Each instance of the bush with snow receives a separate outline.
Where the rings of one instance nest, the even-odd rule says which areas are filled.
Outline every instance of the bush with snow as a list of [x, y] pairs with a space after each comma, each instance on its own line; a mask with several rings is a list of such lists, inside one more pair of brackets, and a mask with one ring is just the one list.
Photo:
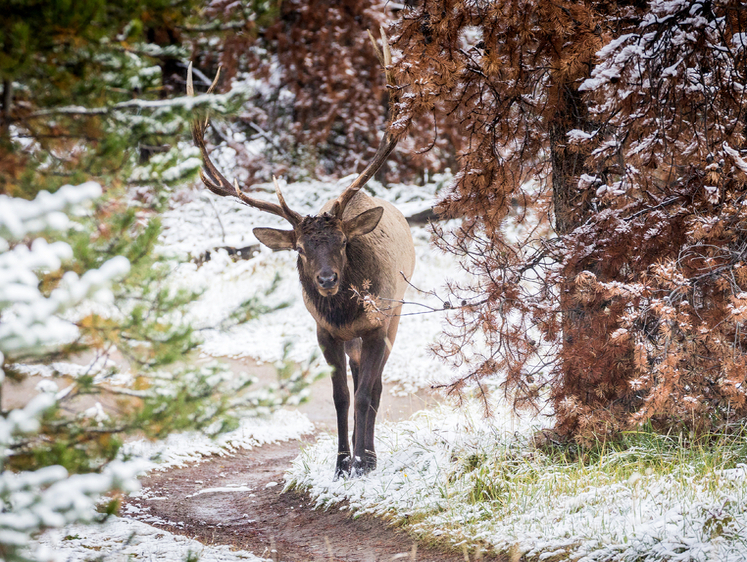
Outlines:
[[[21, 357], [29, 358], [60, 346], [76, 336], [77, 327], [63, 318], [64, 313], [88, 298], [108, 303], [113, 298], [108, 288], [113, 279], [127, 273], [130, 264], [126, 258], [117, 256], [80, 275], [70, 270], [62, 276], [57, 286], [46, 295], [40, 288], [42, 277], [59, 270], [64, 262], [73, 259], [73, 249], [62, 240], [50, 242], [43, 236], [68, 229], [71, 224], [68, 214], [101, 194], [100, 185], [90, 182], [79, 186], [66, 186], [53, 194], [42, 192], [32, 202], [0, 195], [0, 351], [0, 384], [5, 380], [4, 367]], [[56, 406], [55, 394], [44, 392], [29, 400], [24, 407], [4, 412], [0, 422], [0, 465], [4, 468], [0, 478], [0, 552], [5, 561], [49, 559], [50, 553], [42, 550], [30, 552], [30, 538], [42, 529], [91, 520], [96, 516], [96, 502], [102, 494], [114, 489], [129, 490], [135, 487], [136, 466], [131, 463], [111, 462], [98, 474], [70, 474], [66, 468], [56, 465], [30, 470], [9, 470], [8, 463], [18, 449], [24, 447], [41, 430], [41, 418]]]

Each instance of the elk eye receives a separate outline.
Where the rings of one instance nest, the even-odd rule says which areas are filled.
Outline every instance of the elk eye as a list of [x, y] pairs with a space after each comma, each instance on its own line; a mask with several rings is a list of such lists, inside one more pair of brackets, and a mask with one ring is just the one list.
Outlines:
[[296, 249], [297, 252], [301, 255], [305, 255], [305, 251], [304, 250], [301, 246], [297, 246]]

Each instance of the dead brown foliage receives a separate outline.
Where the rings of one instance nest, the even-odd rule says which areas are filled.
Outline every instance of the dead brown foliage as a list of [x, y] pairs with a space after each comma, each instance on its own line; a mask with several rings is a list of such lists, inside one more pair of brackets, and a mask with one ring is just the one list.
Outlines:
[[[343, 175], [359, 171], [374, 153], [388, 116], [388, 94], [379, 63], [369, 42], [367, 30], [378, 36], [379, 27], [389, 25], [399, 16], [401, 5], [379, 0], [290, 0], [279, 3], [277, 15], [261, 23], [247, 22], [245, 26], [227, 31], [217, 50], [198, 48], [203, 66], [217, 66], [218, 62], [227, 70], [225, 84], [236, 74], [249, 73], [264, 84], [244, 107], [239, 122], [250, 138], [273, 139], [265, 155], [252, 155], [237, 144], [241, 166], [249, 171], [249, 183], [268, 180], [272, 174], [294, 176], [309, 172], [315, 176]], [[391, 181], [414, 178], [426, 171], [437, 172], [453, 164], [453, 131], [435, 121], [432, 112], [415, 121], [410, 136], [402, 140], [399, 147], [379, 174], [380, 179]], [[235, 20], [242, 4], [233, 2], [212, 2], [209, 14], [228, 22]]]
[[747, 415], [744, 322], [747, 317], [747, 200], [747, 146], [744, 135], [747, 100], [747, 11], [739, 1], [626, 3], [509, 1], [501, 3], [427, 0], [404, 16], [397, 43], [405, 55], [397, 70], [409, 86], [403, 113], [419, 117], [442, 107], [465, 133], [455, 186], [440, 204], [444, 214], [463, 219], [456, 231], [436, 233], [443, 247], [460, 255], [479, 281], [468, 287], [452, 287], [466, 303], [450, 316], [451, 327], [436, 351], [465, 369], [452, 388], [458, 391], [468, 383], [500, 372], [505, 393], [517, 406], [536, 405], [549, 396], [560, 433], [584, 441], [649, 422], [657, 426], [711, 429], [742, 419]]

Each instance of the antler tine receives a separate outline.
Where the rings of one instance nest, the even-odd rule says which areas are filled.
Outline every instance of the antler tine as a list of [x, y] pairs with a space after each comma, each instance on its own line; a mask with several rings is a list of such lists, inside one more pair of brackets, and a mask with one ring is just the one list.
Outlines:
[[[200, 176], [207, 189], [220, 196], [234, 196], [247, 205], [283, 218], [295, 226], [300, 222], [301, 216], [287, 206], [281, 196], [279, 197], [281, 205], [249, 197], [240, 190], [235, 179], [233, 185], [227, 180], [210, 159], [209, 153], [205, 145], [204, 134], [209, 123], [209, 118], [197, 119], [193, 121], [191, 129], [194, 144], [198, 147], [201, 153], [204, 165], [200, 172]], [[194, 96], [194, 90], [192, 74], [192, 63], [190, 62], [188, 69], [186, 89], [189, 96]], [[212, 93], [218, 81], [220, 71], [220, 67], [213, 81], [207, 93]]]
[[273, 174], [273, 181], [277, 197], [282, 208], [289, 218], [293, 218], [292, 222], [295, 224], [299, 224], [302, 220], [302, 216], [298, 213], [289, 208], [285, 201], [284, 196], [283, 196], [278, 182], [275, 176]]
[[[376, 153], [371, 161], [363, 171], [343, 192], [338, 198], [338, 217], [342, 217], [345, 207], [352, 198], [373, 176], [380, 168], [397, 145], [399, 138], [390, 134], [388, 122], [387, 128], [381, 140]], [[392, 59], [388, 39], [383, 26], [380, 29], [383, 50], [378, 48], [372, 33], [368, 31], [377, 58], [384, 68], [388, 87], [392, 87], [392, 92], [396, 92], [396, 82], [390, 68]]]

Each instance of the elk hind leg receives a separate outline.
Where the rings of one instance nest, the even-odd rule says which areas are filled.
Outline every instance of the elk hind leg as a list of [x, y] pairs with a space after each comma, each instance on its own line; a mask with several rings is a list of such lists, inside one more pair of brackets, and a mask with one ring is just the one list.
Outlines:
[[[371, 406], [366, 421], [364, 444], [365, 450], [370, 453], [373, 459], [373, 465], [371, 469], [375, 468], [376, 464], [375, 447], [375, 423], [377, 414], [379, 409], [381, 396], [383, 387], [382, 378], [383, 370], [390, 354], [397, 334], [400, 317], [401, 305], [394, 310], [388, 327], [384, 341], [385, 346], [378, 372], [374, 377], [371, 396]], [[355, 432], [354, 434], [353, 446], [355, 447]]]

